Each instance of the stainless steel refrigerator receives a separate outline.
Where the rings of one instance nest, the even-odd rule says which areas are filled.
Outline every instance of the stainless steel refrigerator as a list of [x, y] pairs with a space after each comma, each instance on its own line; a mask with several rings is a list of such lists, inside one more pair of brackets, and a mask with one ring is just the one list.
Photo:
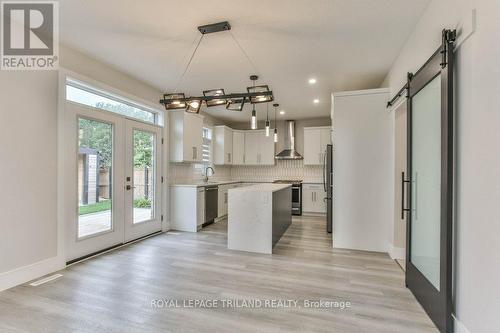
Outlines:
[[324, 199], [326, 202], [327, 215], [326, 216], [326, 228], [328, 233], [332, 233], [333, 213], [332, 201], [333, 199], [333, 145], [328, 144], [324, 155], [323, 168], [323, 181], [324, 189], [326, 193], [326, 197]]

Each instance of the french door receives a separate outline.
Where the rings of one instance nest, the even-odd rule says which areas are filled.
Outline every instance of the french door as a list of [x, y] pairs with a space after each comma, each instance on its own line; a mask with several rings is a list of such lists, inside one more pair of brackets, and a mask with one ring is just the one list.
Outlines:
[[452, 318], [452, 210], [453, 158], [453, 48], [454, 32], [445, 30], [443, 34], [443, 44], [422, 68], [414, 75], [409, 75], [408, 88], [408, 164], [409, 179], [404, 181], [408, 186], [408, 214], [406, 272], [406, 284], [429, 315], [440, 331], [448, 333], [453, 331]]
[[161, 127], [140, 122], [107, 112], [67, 102], [65, 113], [65, 145], [64, 149], [65, 159], [65, 192], [66, 250], [68, 262], [114, 247], [161, 230]]

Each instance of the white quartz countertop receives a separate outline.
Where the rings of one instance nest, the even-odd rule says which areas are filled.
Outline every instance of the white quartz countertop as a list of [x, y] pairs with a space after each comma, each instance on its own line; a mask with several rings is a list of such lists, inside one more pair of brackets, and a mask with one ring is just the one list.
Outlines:
[[263, 184], [259, 184], [248, 186], [232, 189], [228, 190], [232, 193], [235, 192], [251, 192], [249, 191], [258, 192], [274, 192], [293, 186], [290, 184], [281, 184], [265, 183], [261, 183]]
[[[268, 181], [244, 180], [231, 180], [227, 181], [211, 181], [207, 182], [183, 183], [171, 184], [168, 186], [177, 187], [200, 187], [215, 186], [233, 184], [245, 183], [266, 184], [271, 184], [272, 180]], [[305, 180], [304, 179], [303, 184], [323, 184], [323, 180]]]
[[247, 182], [239, 181], [210, 181], [208, 182], [189, 183], [187, 184], [172, 184], [169, 186], [178, 187], [201, 187], [214, 186], [230, 184], [242, 183], [246, 183]]

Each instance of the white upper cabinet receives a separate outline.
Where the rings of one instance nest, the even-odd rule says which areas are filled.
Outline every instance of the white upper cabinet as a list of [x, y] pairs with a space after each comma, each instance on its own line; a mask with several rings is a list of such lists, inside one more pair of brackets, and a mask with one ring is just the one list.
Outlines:
[[233, 130], [226, 126], [214, 126], [214, 165], [229, 165], [233, 164]]
[[274, 138], [272, 134], [268, 137], [265, 136], [265, 131], [262, 131], [259, 142], [260, 142], [259, 147], [260, 152], [259, 159], [259, 164], [262, 165], [274, 165], [275, 163], [275, 147]]
[[231, 163], [234, 165], [243, 165], [244, 163], [245, 149], [245, 132], [241, 131], [238, 131], [234, 130], [233, 133], [233, 143], [232, 148], [233, 152], [232, 157], [233, 162]]
[[177, 110], [175, 111], [170, 111], [170, 134], [169, 132], [170, 161], [175, 162], [202, 162], [202, 142], [203, 120], [203, 116], [196, 114], [185, 113], [184, 110]]
[[259, 140], [261, 133], [257, 131], [248, 131], [246, 132], [245, 133], [245, 152], [244, 161], [246, 165], [258, 165], [258, 158], [259, 150], [258, 148], [259, 144]]
[[326, 146], [331, 143], [331, 136], [330, 132], [332, 127], [304, 127], [304, 165], [322, 165], [324, 158], [326, 150]]
[[245, 131], [245, 165], [275, 165], [275, 144], [272, 136], [266, 137], [264, 130], [254, 130], [250, 131]]

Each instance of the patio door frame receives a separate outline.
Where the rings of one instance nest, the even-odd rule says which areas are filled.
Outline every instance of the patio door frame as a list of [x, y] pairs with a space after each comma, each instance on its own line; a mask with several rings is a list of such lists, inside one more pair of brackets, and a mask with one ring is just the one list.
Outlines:
[[[162, 151], [161, 147], [162, 143], [161, 127], [130, 119], [125, 119], [125, 179], [124, 214], [125, 212], [124, 221], [125, 226], [124, 235], [124, 242], [128, 242], [162, 230], [161, 213], [161, 192], [162, 179], [161, 172]], [[134, 223], [133, 203], [134, 199], [134, 189], [136, 185], [134, 182], [134, 131], [137, 130], [154, 134], [154, 150], [153, 159], [154, 165], [153, 169], [154, 175], [153, 180], [154, 202], [152, 202], [153, 218], [149, 220]], [[130, 185], [130, 189], [126, 188]]]
[[[409, 179], [402, 181], [408, 185], [406, 204], [408, 208], [404, 209], [407, 213], [406, 274], [406, 285], [411, 291], [440, 331], [444, 333], [453, 333], [452, 300], [453, 222], [453, 188], [454, 166], [454, 125], [453, 112], [454, 106], [453, 82], [454, 66], [453, 49], [456, 32], [449, 30], [442, 30], [442, 45], [417, 73], [408, 75], [407, 128], [407, 166]], [[440, 75], [441, 95], [441, 138], [440, 143], [441, 155], [440, 168], [441, 172], [440, 187], [440, 252], [439, 256], [440, 260], [439, 276], [440, 285], [438, 290], [413, 263], [411, 254], [412, 244], [412, 211], [416, 208], [412, 206], [412, 188], [416, 180], [412, 178], [412, 126], [413, 112], [412, 105], [413, 99], [425, 86]]]
[[[65, 201], [64, 217], [65, 259], [67, 264], [83, 259], [157, 232], [162, 232], [162, 196], [163, 190], [162, 165], [163, 159], [161, 146], [163, 141], [161, 126], [145, 123], [106, 111], [72, 102], [64, 101], [64, 135], [63, 146], [64, 156], [63, 169]], [[80, 118], [89, 119], [113, 125], [112, 182], [112, 223], [111, 230], [98, 233], [84, 237], [78, 239], [78, 167], [77, 163], [78, 149], [78, 122]], [[126, 184], [133, 186], [133, 182], [128, 184], [127, 177], [133, 178], [133, 129], [143, 130], [155, 134], [155, 187], [154, 219], [134, 224], [133, 219], [133, 196], [127, 193]]]

